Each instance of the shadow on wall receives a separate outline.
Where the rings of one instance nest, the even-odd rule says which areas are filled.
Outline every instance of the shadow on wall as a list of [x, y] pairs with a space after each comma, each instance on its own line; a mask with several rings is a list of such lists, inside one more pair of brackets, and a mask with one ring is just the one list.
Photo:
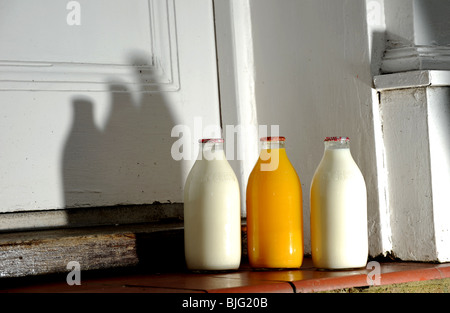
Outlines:
[[382, 61], [386, 48], [386, 32], [382, 31], [373, 31], [371, 35], [371, 49], [370, 56], [371, 54], [370, 65], [371, 79], [370, 86], [374, 87], [373, 86], [373, 77], [381, 74], [382, 69]]
[[[64, 199], [67, 212], [67, 226], [72, 227], [108, 224], [108, 225], [138, 223], [156, 221], [173, 217], [182, 217], [182, 203], [170, 203], [171, 195], [182, 190], [175, 190], [181, 181], [181, 163], [171, 159], [171, 147], [174, 140], [170, 137], [172, 128], [177, 122], [173, 116], [164, 92], [144, 92], [144, 90], [131, 90], [131, 84], [113, 82], [109, 85], [111, 101], [108, 105], [110, 109], [105, 126], [101, 128], [96, 124], [95, 113], [96, 103], [90, 98], [84, 95], [72, 98], [73, 123], [64, 148], [62, 172], [64, 188]], [[159, 233], [136, 233], [136, 250], [140, 268], [151, 270], [184, 265], [184, 240], [181, 232], [175, 231], [170, 234], [168, 242], [161, 239]], [[136, 74], [138, 85], [145, 83], [137, 67]], [[133, 64], [143, 64], [141, 59], [133, 59]], [[166, 243], [172, 248], [167, 251]]]
[[[165, 212], [165, 207], [160, 203], [169, 203], [173, 194], [182, 190], [175, 190], [181, 180], [181, 164], [171, 158], [171, 147], [174, 140], [170, 137], [172, 127], [176, 124], [164, 92], [156, 91], [148, 92], [132, 89], [146, 83], [137, 65], [136, 68], [137, 84], [122, 83], [115, 80], [109, 87], [110, 97], [109, 112], [105, 126], [100, 128], [95, 122], [96, 101], [85, 95], [74, 97], [72, 101], [73, 113], [73, 123], [65, 145], [63, 156], [62, 175], [64, 187], [64, 200], [67, 211], [67, 226], [132, 223], [143, 222], [157, 218], [161, 214], [179, 214], [181, 204], [172, 204], [172, 213]], [[139, 65], [144, 63], [140, 58], [133, 58], [131, 64]]]

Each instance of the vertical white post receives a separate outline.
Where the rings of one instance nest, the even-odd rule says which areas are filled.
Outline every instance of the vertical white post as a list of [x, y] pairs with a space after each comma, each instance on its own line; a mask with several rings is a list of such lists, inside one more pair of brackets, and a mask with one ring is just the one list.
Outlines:
[[[245, 201], [245, 194], [248, 177], [258, 156], [258, 126], [254, 87], [254, 75], [253, 52], [250, 6], [249, 0], [214, 0], [215, 12], [216, 34], [219, 75], [222, 124], [226, 142], [234, 142], [234, 156], [226, 155], [240, 180], [241, 194], [241, 210], [242, 216], [246, 216]], [[230, 130], [234, 129], [236, 136]], [[233, 134], [233, 138], [228, 137]]]
[[415, 71], [403, 73], [377, 76], [374, 81], [381, 95], [381, 118], [383, 130], [388, 188], [390, 219], [392, 231], [392, 250], [394, 255], [404, 260], [419, 261], [433, 261], [446, 262], [450, 261], [450, 212], [448, 202], [448, 195], [450, 188], [450, 144], [448, 138], [450, 130], [450, 71]]
[[428, 115], [431, 175], [433, 195], [432, 199], [433, 203], [433, 212], [435, 235], [437, 256], [436, 257], [437, 261], [444, 262], [450, 261], [450, 206], [449, 202], [450, 180], [450, 142], [449, 138], [450, 132], [450, 87], [428, 87], [427, 91]]

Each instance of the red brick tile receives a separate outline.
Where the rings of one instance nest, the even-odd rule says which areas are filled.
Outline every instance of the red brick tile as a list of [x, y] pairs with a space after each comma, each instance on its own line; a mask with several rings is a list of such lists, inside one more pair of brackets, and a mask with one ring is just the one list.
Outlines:
[[441, 278], [441, 274], [439, 272], [436, 268], [420, 268], [422, 269], [409, 270], [405, 271], [393, 272], [381, 274], [380, 285], [386, 285], [390, 284], [403, 283], [417, 281], [421, 281]]
[[320, 278], [311, 279], [298, 281], [293, 282], [297, 293], [306, 293], [323, 291], [339, 289], [348, 288], [358, 286], [363, 286], [367, 285], [366, 279], [367, 275], [360, 275], [340, 276], [331, 276]]
[[286, 282], [276, 283], [265, 283], [263, 282], [258, 284], [244, 285], [238, 287], [224, 288], [214, 289], [206, 291], [209, 293], [292, 293], [294, 292], [293, 288], [290, 284]]
[[[315, 269], [310, 258], [305, 258], [301, 269], [259, 271], [251, 269], [247, 264], [243, 264], [238, 271], [222, 273], [191, 273], [187, 272], [146, 275], [134, 275], [88, 279], [82, 279], [82, 286], [69, 286], [63, 277], [61, 282], [45, 283], [33, 286], [25, 286], [7, 289], [0, 292], [38, 292], [67, 293], [77, 292], [92, 293], [100, 292], [105, 293], [175, 293], [179, 292], [240, 293], [272, 293], [313, 292], [354, 287], [368, 286], [371, 282], [367, 276], [373, 273], [371, 268], [365, 268], [352, 270], [324, 271]], [[389, 262], [380, 264], [380, 278], [379, 283], [382, 285], [450, 277], [450, 264], [440, 264], [405, 262]]]
[[440, 273], [443, 279], [444, 278], [450, 278], [450, 263], [446, 263], [448, 264], [443, 264], [435, 265], [435, 267]]

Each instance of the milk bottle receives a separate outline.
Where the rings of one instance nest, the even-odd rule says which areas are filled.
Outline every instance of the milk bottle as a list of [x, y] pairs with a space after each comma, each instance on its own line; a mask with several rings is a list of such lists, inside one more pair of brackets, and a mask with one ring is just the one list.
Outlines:
[[226, 159], [223, 148], [223, 139], [200, 139], [201, 146], [198, 157], [187, 178], [184, 193], [184, 215], [185, 257], [188, 270], [230, 270], [239, 268], [241, 256], [241, 227], [240, 204], [240, 191], [236, 175]]
[[318, 268], [329, 269], [360, 268], [366, 265], [368, 254], [367, 211], [367, 202], [366, 187], [364, 179], [350, 152], [348, 137], [327, 137], [324, 142], [325, 148], [323, 157], [314, 175], [311, 186], [310, 193], [311, 214], [310, 219], [312, 257], [314, 266]]

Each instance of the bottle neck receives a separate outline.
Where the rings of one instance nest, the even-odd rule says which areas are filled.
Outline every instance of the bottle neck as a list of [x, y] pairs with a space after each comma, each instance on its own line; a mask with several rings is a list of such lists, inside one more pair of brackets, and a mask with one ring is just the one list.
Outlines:
[[284, 149], [285, 147], [285, 142], [283, 141], [264, 141], [263, 140], [261, 149], [263, 150], [278, 149]]
[[325, 150], [342, 150], [346, 149], [349, 150], [350, 148], [350, 143], [347, 139], [346, 141], [326, 141], [324, 142], [324, 146]]
[[[276, 171], [279, 167], [280, 163], [285, 163], [285, 161], [287, 158], [285, 148], [285, 141], [262, 141], [262, 145], [260, 153], [258, 162], [260, 166], [260, 171]], [[283, 162], [280, 160], [284, 160]]]
[[209, 161], [216, 160], [224, 160], [226, 159], [223, 147], [223, 143], [221, 142], [213, 142], [209, 141], [207, 142], [201, 143], [200, 151], [199, 156], [200, 159]]
[[345, 160], [349, 158], [352, 158], [350, 150], [350, 144], [348, 140], [346, 141], [328, 141], [324, 142], [324, 158], [327, 159], [339, 160], [341, 159]]

